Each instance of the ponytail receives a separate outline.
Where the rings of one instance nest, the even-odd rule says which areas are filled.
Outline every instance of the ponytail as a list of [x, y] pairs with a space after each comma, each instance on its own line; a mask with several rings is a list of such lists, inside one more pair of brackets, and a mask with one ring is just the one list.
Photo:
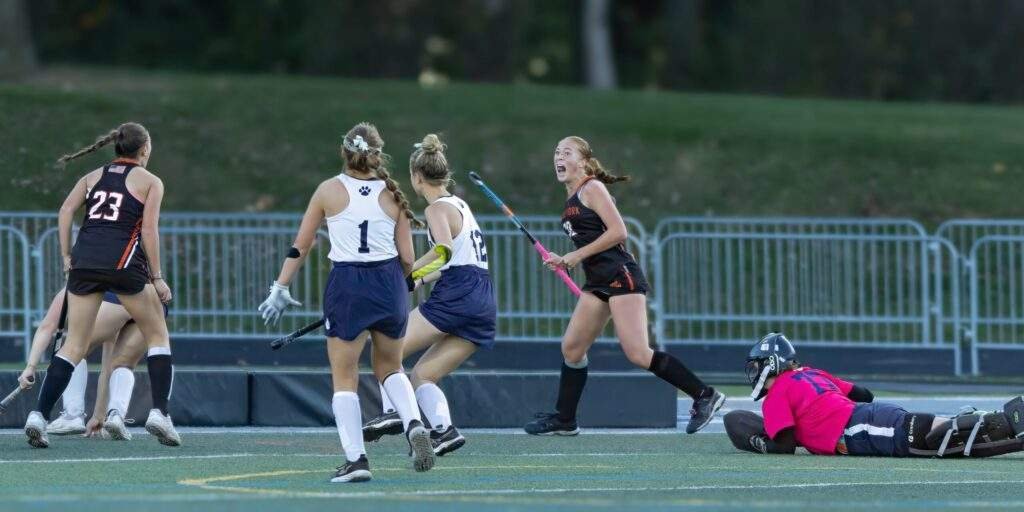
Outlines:
[[390, 177], [390, 173], [382, 166], [374, 170], [378, 178], [384, 181], [387, 188], [393, 195], [404, 215], [409, 219], [413, 226], [419, 228], [424, 227], [424, 223], [415, 217], [414, 212], [410, 209], [410, 204], [396, 181]]
[[620, 176], [612, 174], [604, 169], [599, 160], [592, 157], [590, 157], [585, 160], [585, 172], [605, 184], [612, 184], [620, 182], [631, 181], [631, 176], [627, 175]]
[[128, 122], [121, 125], [115, 129], [100, 137], [91, 145], [71, 154], [66, 154], [59, 158], [56, 163], [58, 167], [63, 167], [69, 161], [91, 153], [111, 143], [115, 143], [115, 155], [122, 157], [136, 157], [144, 146], [150, 140], [150, 136], [145, 127], [138, 123]]
[[576, 145], [578, 150], [584, 161], [584, 168], [585, 172], [588, 176], [592, 176], [599, 181], [606, 184], [610, 184], [627, 181], [631, 180], [631, 176], [627, 175], [618, 176], [611, 173], [604, 168], [598, 159], [593, 156], [593, 152], [588, 142], [583, 138], [576, 136], [570, 136], [566, 138], [571, 141]]
[[407, 199], [396, 181], [392, 179], [386, 165], [390, 158], [383, 150], [384, 142], [377, 128], [369, 122], [361, 122], [355, 126], [343, 137], [340, 152], [348, 168], [361, 172], [374, 173], [376, 177], [384, 181], [387, 188], [393, 195], [403, 213], [410, 221], [414, 227], [423, 227], [424, 223], [415, 217]]
[[81, 149], [74, 153], [62, 155], [57, 161], [56, 165], [61, 168], [65, 166], [67, 162], [93, 152], [115, 141], [119, 132], [119, 129], [114, 129], [105, 135], [101, 136], [91, 145]]

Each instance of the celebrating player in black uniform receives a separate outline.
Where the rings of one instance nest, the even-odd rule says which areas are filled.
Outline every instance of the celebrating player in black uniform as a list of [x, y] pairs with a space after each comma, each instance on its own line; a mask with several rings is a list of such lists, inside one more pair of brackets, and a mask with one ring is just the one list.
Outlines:
[[541, 413], [524, 427], [527, 433], [537, 435], [576, 435], [579, 431], [575, 413], [587, 379], [587, 352], [610, 318], [614, 320], [616, 332], [626, 356], [632, 363], [653, 373], [695, 399], [686, 433], [694, 433], [708, 424], [725, 399], [723, 394], [706, 385], [674, 356], [649, 348], [646, 297], [648, 285], [641, 269], [633, 256], [624, 247], [627, 237], [626, 227], [605, 185], [630, 179], [609, 174], [594, 157], [589, 145], [583, 138], [572, 136], [560, 141], [554, 152], [554, 165], [557, 179], [566, 186], [568, 197], [562, 219], [564, 228], [577, 249], [562, 256], [553, 253], [545, 263], [552, 269], [559, 267], [570, 269], [582, 263], [587, 280], [562, 342], [563, 362], [555, 413]]
[[[158, 224], [163, 191], [162, 181], [144, 168], [153, 149], [149, 133], [143, 126], [135, 123], [125, 123], [97, 140], [94, 144], [75, 153], [61, 157], [59, 164], [92, 152], [110, 143], [115, 143], [116, 160], [83, 176], [67, 197], [59, 212], [59, 234], [65, 269], [68, 273], [68, 339], [50, 363], [40, 393], [37, 410], [30, 413], [25, 426], [29, 444], [38, 448], [48, 447], [46, 424], [55, 403], [66, 388], [75, 366], [85, 355], [104, 293], [113, 292], [137, 324], [149, 347], [147, 360], [152, 392], [153, 407], [146, 422], [146, 429], [164, 445], [179, 446], [181, 441], [166, 411], [173, 375], [168, 332], [161, 303], [171, 301], [171, 291], [161, 275]], [[87, 208], [85, 218], [73, 248], [70, 243], [73, 214], [84, 204]]]

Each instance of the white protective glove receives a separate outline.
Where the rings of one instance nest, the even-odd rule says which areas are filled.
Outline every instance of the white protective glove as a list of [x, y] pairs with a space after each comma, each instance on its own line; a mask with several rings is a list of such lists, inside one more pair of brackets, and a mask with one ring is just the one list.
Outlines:
[[272, 325], [276, 325], [281, 315], [288, 306], [301, 306], [302, 304], [291, 297], [288, 286], [280, 285], [276, 281], [270, 286], [268, 298], [260, 305], [258, 309], [267, 326]]

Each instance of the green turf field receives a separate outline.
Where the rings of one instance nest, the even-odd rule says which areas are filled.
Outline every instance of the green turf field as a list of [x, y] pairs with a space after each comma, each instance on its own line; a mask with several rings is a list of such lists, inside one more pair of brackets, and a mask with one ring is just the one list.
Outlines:
[[180, 449], [165, 448], [143, 433], [130, 443], [72, 438], [53, 439], [49, 450], [31, 450], [19, 434], [0, 435], [3, 448], [0, 463], [0, 498], [5, 510], [104, 510], [112, 509], [165, 510], [353, 510], [661, 510], [687, 507], [702, 510], [800, 509], [817, 510], [909, 510], [1018, 509], [1023, 506], [1024, 458], [1018, 455], [986, 460], [910, 460], [798, 456], [758, 456], [734, 451], [723, 434], [593, 434], [570, 438], [540, 438], [508, 433], [470, 433], [465, 448], [440, 460], [433, 471], [421, 474], [412, 472], [403, 441], [395, 437], [368, 447], [375, 480], [364, 484], [331, 484], [326, 482], [340, 460], [338, 439], [332, 432], [297, 433], [191, 433], [184, 436], [186, 444]]
[[[1021, 212], [1016, 191], [1024, 185], [1024, 107], [886, 103], [647, 91], [594, 92], [574, 88], [525, 85], [452, 84], [442, 88], [424, 88], [413, 82], [375, 81], [271, 75], [209, 75], [82, 67], [53, 67], [22, 83], [0, 83], [0, 210], [56, 210], [78, 176], [111, 158], [109, 149], [76, 161], [65, 171], [53, 169], [54, 159], [85, 144], [124, 120], [139, 120], [152, 131], [155, 147], [149, 167], [163, 176], [166, 187], [164, 210], [302, 211], [317, 183], [338, 172], [340, 135], [356, 122], [369, 119], [381, 127], [398, 181], [408, 184], [408, 155], [427, 131], [440, 132], [449, 144], [448, 158], [461, 173], [474, 168], [520, 213], [558, 214], [565, 190], [553, 179], [551, 153], [560, 138], [573, 133], [589, 138], [602, 162], [634, 174], [636, 183], [614, 187], [620, 209], [651, 227], [667, 214], [908, 216], [931, 224], [957, 216], [1015, 217]], [[497, 213], [460, 173], [456, 190], [481, 212]]]

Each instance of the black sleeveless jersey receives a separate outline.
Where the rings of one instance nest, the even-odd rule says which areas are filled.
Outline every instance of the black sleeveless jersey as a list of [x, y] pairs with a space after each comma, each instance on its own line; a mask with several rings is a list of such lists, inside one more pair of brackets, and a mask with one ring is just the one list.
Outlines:
[[[571, 239], [577, 249], [581, 248], [597, 240], [607, 229], [597, 212], [584, 205], [579, 197], [579, 192], [582, 188], [591, 178], [587, 178], [568, 199], [562, 217], [562, 227]], [[582, 265], [588, 284], [597, 284], [613, 281], [625, 263], [635, 263], [635, 258], [625, 248], [622, 243], [583, 260]]]
[[130, 193], [126, 185], [126, 178], [136, 164], [115, 162], [105, 166], [99, 180], [87, 193], [85, 218], [72, 251], [71, 269], [122, 269], [131, 268], [148, 272], [148, 265], [141, 243], [141, 229], [144, 205]]

